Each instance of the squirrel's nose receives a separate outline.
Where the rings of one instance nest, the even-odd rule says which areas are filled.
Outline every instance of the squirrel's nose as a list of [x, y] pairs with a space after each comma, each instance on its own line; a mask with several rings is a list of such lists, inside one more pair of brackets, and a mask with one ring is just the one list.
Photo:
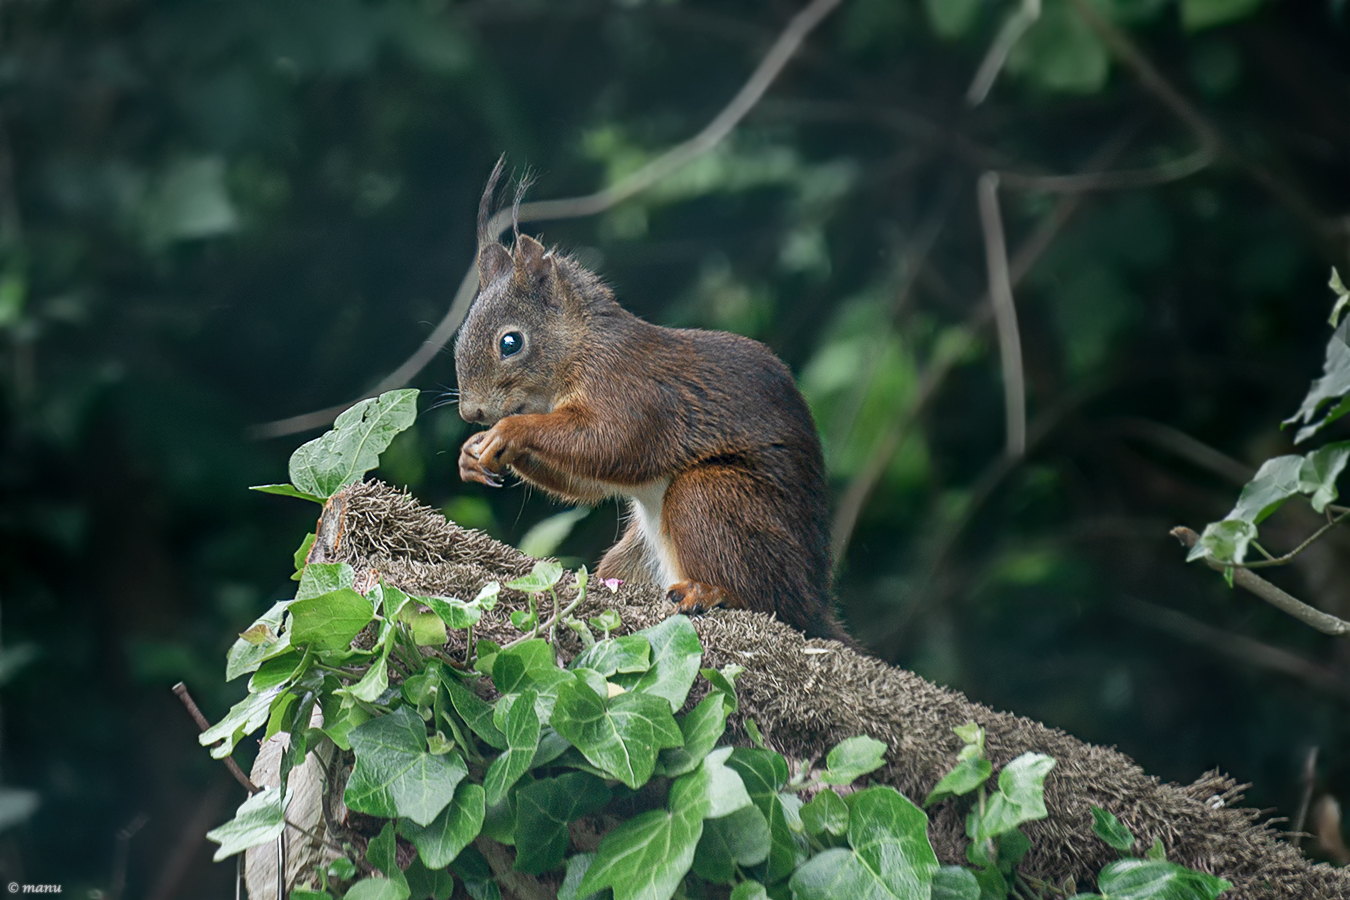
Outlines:
[[480, 423], [485, 420], [485, 416], [482, 406], [477, 406], [469, 405], [461, 401], [459, 408], [462, 418], [466, 421], [472, 423]]

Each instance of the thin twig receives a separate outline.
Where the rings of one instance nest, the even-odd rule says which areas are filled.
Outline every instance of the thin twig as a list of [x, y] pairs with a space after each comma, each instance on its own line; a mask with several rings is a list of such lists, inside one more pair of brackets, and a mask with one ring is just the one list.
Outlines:
[[1309, 751], [1305, 761], [1302, 778], [1302, 792], [1300, 802], [1292, 826], [1292, 843], [1295, 848], [1299, 847], [1305, 834], [1304, 830], [1307, 822], [1307, 818], [1316, 781], [1316, 767], [1319, 747], [1315, 744]]
[[1293, 653], [1243, 635], [1226, 631], [1175, 610], [1132, 597], [1121, 599], [1118, 609], [1125, 616], [1138, 624], [1161, 631], [1192, 644], [1204, 647], [1220, 655], [1296, 678], [1308, 684], [1350, 701], [1350, 684], [1327, 668], [1311, 662]]
[[1324, 524], [1320, 528], [1292, 550], [1280, 557], [1274, 557], [1257, 544], [1258, 549], [1268, 558], [1255, 562], [1233, 562], [1223, 564], [1237, 568], [1254, 569], [1286, 565], [1343, 520], [1350, 514], [1349, 509]]
[[998, 195], [999, 175], [993, 172], [986, 172], [979, 178], [977, 189], [981, 224], [985, 243], [989, 293], [999, 340], [1005, 399], [1006, 454], [1013, 459], [1020, 458], [1026, 451], [1026, 400], [1021, 344], [1016, 311], [1009, 272], [1006, 243]]
[[1151, 167], [1058, 175], [1040, 175], [1006, 171], [999, 172], [1003, 185], [1013, 189], [1051, 193], [1064, 193], [1136, 189], [1167, 184], [1190, 177], [1209, 167], [1215, 160], [1214, 149], [1209, 146], [1203, 145], [1196, 150], [1178, 159], [1165, 161]]
[[1041, 15], [1041, 0], [1023, 0], [1021, 6], [1009, 15], [979, 66], [966, 95], [966, 101], [971, 106], [977, 106], [984, 101], [1006, 63], [1008, 55], [1028, 29]]
[[[756, 105], [799, 48], [805, 39], [843, 0], [813, 0], [791, 19], [751, 76], [733, 98], [697, 135], [661, 154], [641, 168], [608, 187], [588, 195], [521, 204], [517, 222], [579, 218], [600, 213], [659, 182], [693, 160], [715, 148]], [[477, 290], [478, 275], [476, 265], [470, 263], [447, 313], [422, 346], [359, 401], [401, 386], [417, 375], [442, 349], [459, 327]], [[249, 436], [256, 439], [276, 438], [325, 426], [353, 403], [346, 404], [250, 427]], [[493, 235], [499, 235], [511, 221], [511, 210], [502, 210], [489, 222]]]
[[[184, 683], [180, 682], [173, 686], [172, 690], [179, 698], [198, 727], [200, 731], [205, 732], [211, 727], [209, 722], [191, 697]], [[233, 776], [251, 795], [259, 793], [262, 789], [254, 784], [231, 757], [227, 756], [222, 760]]]
[[[1350, 623], [1311, 607], [1269, 582], [1245, 568], [1234, 568], [1233, 582], [1279, 609], [1321, 632], [1329, 635], [1338, 636], [1350, 633]], [[1188, 548], [1193, 548], [1199, 539], [1199, 535], [1190, 528], [1178, 527], [1169, 532]], [[1224, 571], [1231, 566], [1207, 556], [1204, 560], [1209, 567], [1218, 571]]]

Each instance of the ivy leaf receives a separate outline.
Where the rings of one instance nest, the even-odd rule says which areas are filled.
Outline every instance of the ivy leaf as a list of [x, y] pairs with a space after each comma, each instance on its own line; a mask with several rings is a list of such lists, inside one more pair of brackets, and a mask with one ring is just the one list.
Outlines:
[[[1350, 390], [1350, 345], [1346, 345], [1350, 337], [1350, 318], [1342, 320], [1327, 345], [1323, 375], [1312, 382], [1309, 391], [1297, 412], [1282, 423], [1286, 425], [1303, 423], [1295, 437], [1295, 444], [1301, 443], [1350, 410], [1350, 399], [1345, 396]], [[1330, 410], [1318, 420], [1319, 411], [1328, 403], [1334, 403]]]
[[757, 881], [749, 880], [738, 883], [731, 893], [729, 900], [769, 900], [769, 896], [764, 885]]
[[1341, 316], [1350, 305], [1350, 290], [1345, 286], [1337, 269], [1333, 267], [1328, 285], [1337, 296], [1337, 300], [1329, 317], [1329, 323], [1333, 329], [1337, 328]]
[[442, 679], [455, 711], [478, 736], [495, 749], [505, 750], [508, 745], [505, 736], [493, 721], [493, 708], [461, 683], [458, 677], [446, 671]]
[[540, 521], [530, 528], [520, 540], [519, 549], [522, 554], [536, 558], [554, 555], [559, 547], [572, 531], [576, 524], [592, 512], [592, 507], [577, 507], [551, 516]]
[[482, 786], [463, 779], [456, 788], [452, 801], [426, 826], [419, 825], [410, 818], [399, 819], [399, 832], [414, 844], [422, 861], [429, 870], [444, 869], [480, 834], [485, 816], [485, 793]]
[[523, 577], [506, 583], [504, 587], [526, 593], [541, 593], [553, 587], [561, 577], [563, 570], [560, 564], [551, 560], [539, 560], [534, 565], [530, 573]]
[[821, 780], [830, 784], [847, 785], [862, 775], [875, 770], [884, 764], [884, 755], [887, 748], [886, 743], [867, 736], [857, 736], [842, 741], [827, 754], [827, 769], [821, 776]]
[[290, 637], [292, 644], [312, 646], [317, 650], [341, 650], [349, 647], [352, 640], [375, 616], [371, 602], [351, 588], [343, 588], [324, 594], [292, 602], [288, 608], [292, 618]]
[[221, 759], [231, 754], [236, 744], [244, 735], [252, 733], [267, 723], [272, 705], [280, 696], [283, 688], [279, 685], [257, 693], [252, 693], [233, 706], [222, 720], [198, 736], [200, 745], [209, 747], [219, 741], [219, 745], [210, 750], [212, 758]]
[[557, 900], [602, 900], [602, 892], [595, 892], [584, 895], [580, 893], [578, 889], [585, 875], [595, 858], [595, 853], [579, 853], [567, 859], [565, 876], [562, 885], [558, 888]]
[[690, 867], [703, 829], [703, 820], [708, 808], [705, 788], [698, 784], [697, 772], [674, 780], [668, 799], [668, 808], [648, 811], [622, 824], [601, 839], [595, 858], [578, 888], [581, 895], [608, 887], [613, 888], [614, 900], [665, 900], [671, 896]]
[[300, 490], [288, 483], [249, 486], [249, 490], [256, 491], [267, 494], [292, 497], [311, 501], [322, 505], [326, 502], [324, 497], [319, 496]]
[[296, 594], [295, 600], [302, 600], [316, 597], [345, 588], [354, 588], [355, 576], [353, 568], [348, 563], [313, 563], [304, 568]]
[[366, 854], [367, 860], [380, 870], [397, 890], [401, 900], [405, 900], [411, 893], [405, 877], [397, 862], [396, 823], [391, 821], [384, 824], [378, 836], [369, 841]]
[[[537, 693], [536, 710], [541, 721], [547, 721], [552, 714], [560, 685], [573, 680], [573, 675], [558, 667], [554, 659], [552, 646], [542, 639], [531, 639], [497, 654], [492, 666], [492, 680], [502, 694], [508, 696], [532, 689]], [[500, 717], [503, 710], [499, 703], [496, 715]], [[503, 722], [497, 721], [499, 729]]]
[[459, 753], [433, 755], [427, 750], [426, 725], [414, 711], [405, 706], [390, 714], [373, 719], [352, 730], [348, 737], [357, 758], [344, 794], [344, 802], [353, 810], [385, 818], [406, 816], [421, 825], [428, 825], [453, 799], [457, 785], [468, 772]]
[[681, 708], [698, 673], [703, 650], [695, 630], [687, 616], [670, 616], [656, 625], [635, 633], [646, 638], [651, 647], [652, 663], [646, 674], [617, 674], [612, 680], [629, 690], [665, 698], [669, 702], [671, 713]]
[[416, 417], [417, 389], [401, 389], [359, 402], [337, 417], [332, 430], [298, 448], [289, 459], [290, 480], [300, 492], [325, 499], [378, 466], [379, 456], [389, 445], [395, 436], [412, 425]]
[[727, 765], [739, 774], [752, 802], [764, 816], [770, 828], [771, 844], [765, 879], [771, 882], [786, 877], [807, 857], [806, 839], [791, 827], [799, 819], [797, 798], [779, 793], [788, 780], [788, 769], [781, 755], [768, 750], [736, 748], [727, 761]]
[[1141, 859], [1124, 859], [1109, 864], [1103, 868], [1098, 880], [1098, 890], [1112, 900], [1213, 900], [1233, 885], [1226, 880], [1163, 860]]
[[725, 723], [730, 712], [728, 699], [725, 694], [715, 691], [710, 693], [692, 710], [680, 719], [679, 726], [684, 738], [682, 746], [663, 751], [661, 757], [664, 774], [673, 777], [693, 771], [714, 747], [725, 731]]
[[964, 795], [974, 790], [984, 783], [992, 773], [992, 764], [987, 760], [979, 758], [971, 758], [960, 761], [948, 774], [942, 778], [925, 799], [924, 806], [929, 807], [936, 803], [951, 797]]
[[750, 804], [724, 817], [707, 819], [704, 823], [704, 830], [696, 849], [691, 869], [700, 877], [717, 884], [727, 884], [733, 880], [737, 865], [743, 868], [760, 864], [767, 859], [771, 845], [771, 835], [767, 820], [756, 806]]
[[708, 807], [705, 818], [718, 818], [753, 804], [737, 771], [726, 766], [726, 762], [733, 751], [732, 747], [723, 747], [706, 754], [689, 780], [690, 790], [698, 789], [703, 790]]
[[448, 628], [462, 630], [474, 626], [480, 621], [482, 613], [481, 608], [474, 604], [465, 602], [456, 598], [424, 597], [418, 599], [430, 608]]
[[991, 794], [982, 817], [977, 810], [972, 810], [968, 822], [967, 832], [969, 837], [977, 842], [1011, 831], [1024, 822], [1045, 818], [1047, 813], [1044, 803], [1044, 780], [1056, 763], [1053, 757], [1028, 751], [1007, 764], [999, 774], [999, 790]]
[[851, 849], [838, 848], [824, 851], [810, 859], [793, 874], [790, 883], [794, 898], [801, 900], [829, 900], [846, 897], [856, 900], [890, 900], [900, 898], [922, 897], [929, 893], [938, 862], [927, 836], [927, 818], [921, 810], [892, 788], [879, 785], [853, 794], [847, 799], [850, 810], [848, 838]]
[[1296, 455], [1284, 455], [1267, 460], [1258, 470], [1252, 480], [1245, 485], [1233, 510], [1226, 518], [1236, 519], [1258, 524], [1272, 513], [1288, 498], [1299, 494], [1300, 472], [1304, 462], [1303, 457]]
[[646, 694], [627, 692], [605, 700], [578, 678], [559, 685], [557, 701], [550, 723], [560, 735], [571, 743], [593, 764], [635, 790], [646, 783], [653, 774], [657, 752], [661, 748], [679, 746], [683, 738], [664, 699]]
[[1228, 519], [1207, 525], [1196, 544], [1187, 555], [1187, 562], [1209, 556], [1222, 562], [1243, 562], [1248, 547], [1257, 535], [1257, 529], [1252, 523], [1235, 519]]
[[357, 683], [346, 689], [352, 696], [373, 704], [388, 688], [387, 661], [387, 650], [385, 654], [374, 660], [366, 672]]
[[487, 805], [495, 805], [505, 798], [507, 792], [528, 768], [538, 746], [540, 733], [540, 722], [534, 706], [538, 697], [533, 690], [523, 691], [511, 706], [505, 718], [504, 734], [509, 748], [498, 756], [490, 765], [484, 779]]
[[600, 778], [587, 773], [571, 772], [556, 778], [541, 779], [522, 786], [516, 793], [517, 823], [521, 833], [530, 835], [530, 840], [518, 846], [514, 869], [532, 875], [539, 875], [555, 869], [561, 865], [569, 843], [568, 823], [602, 809], [610, 801], [611, 791]]
[[1122, 853], [1130, 852], [1135, 842], [1135, 838], [1131, 831], [1114, 815], [1108, 811], [1093, 804], [1090, 808], [1093, 819], [1092, 831], [1111, 847]]
[[1310, 503], [1318, 513], [1322, 513], [1327, 505], [1338, 498], [1338, 494], [1335, 483], [1350, 459], [1350, 441], [1331, 443], [1308, 454], [1300, 467], [1298, 478], [1298, 488], [1301, 493], [1310, 494]]
[[804, 826], [808, 834], [819, 835], [826, 833], [839, 837], [846, 833], [849, 819], [849, 811], [847, 806], [837, 793], [829, 789], [824, 789], [800, 810], [800, 815]]
[[234, 642], [227, 654], [226, 681], [230, 681], [246, 673], [255, 671], [267, 657], [284, 652], [289, 646], [289, 639], [278, 639], [286, 609], [292, 601], [284, 600], [275, 604]]
[[218, 862], [232, 855], [278, 838], [285, 829], [284, 806], [280, 787], [269, 787], [245, 800], [232, 820], [208, 832], [205, 837], [221, 845], [213, 856], [213, 861]]
[[931, 900], [980, 900], [981, 896], [980, 885], [973, 872], [961, 866], [941, 866], [934, 875], [932, 887]]
[[617, 673], [645, 673], [651, 666], [651, 646], [645, 637], [639, 634], [632, 634], [598, 642], [578, 655], [569, 665], [569, 669], [586, 668], [593, 669], [607, 678]]

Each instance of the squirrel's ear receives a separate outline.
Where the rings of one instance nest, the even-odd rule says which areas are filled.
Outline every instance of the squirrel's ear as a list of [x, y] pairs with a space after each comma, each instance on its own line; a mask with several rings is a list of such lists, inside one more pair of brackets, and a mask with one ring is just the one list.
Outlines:
[[478, 257], [479, 280], [481, 285], [485, 287], [496, 279], [511, 266], [511, 258], [506, 248], [499, 243], [494, 241], [480, 246]]
[[528, 235], [521, 234], [516, 241], [514, 251], [516, 270], [535, 282], [541, 281], [551, 272], [554, 262], [552, 256], [546, 252], [542, 244]]

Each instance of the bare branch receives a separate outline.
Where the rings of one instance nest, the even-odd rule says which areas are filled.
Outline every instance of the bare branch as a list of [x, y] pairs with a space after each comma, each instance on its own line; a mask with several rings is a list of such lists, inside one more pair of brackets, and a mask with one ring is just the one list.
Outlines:
[[984, 101], [1006, 63], [1008, 55], [1030, 26], [1041, 16], [1041, 0], [1023, 0], [1021, 6], [1008, 17], [982, 61], [967, 92], [966, 99], [969, 106], [977, 106]]
[[[1233, 574], [1234, 583], [1324, 634], [1339, 636], [1350, 633], [1350, 623], [1311, 607], [1246, 568], [1235, 568]], [[1190, 528], [1178, 527], [1169, 532], [1188, 548], [1192, 548], [1199, 540], [1199, 535]], [[1205, 557], [1206, 564], [1217, 571], [1223, 571], [1231, 567], [1213, 558]]]
[[988, 275], [988, 289], [999, 339], [1005, 398], [1006, 434], [1006, 453], [1013, 458], [1020, 458], [1026, 451], [1026, 400], [1020, 336], [1009, 271], [1006, 244], [998, 196], [999, 175], [993, 172], [986, 172], [979, 179], [977, 189], [981, 223], [984, 237]]
[[[179, 698], [198, 727], [203, 733], [211, 727], [209, 722], [191, 697], [184, 683], [180, 682], [173, 686], [172, 690]], [[260, 792], [261, 788], [254, 784], [231, 757], [226, 756], [223, 761], [228, 769], [238, 782], [252, 795]]]
[[[665, 152], [613, 185], [591, 194], [569, 198], [520, 204], [517, 214], [519, 222], [579, 218], [603, 212], [665, 178], [693, 160], [715, 148], [756, 105], [800, 47], [805, 39], [843, 0], [813, 0], [791, 19], [751, 76], [733, 98], [697, 135]], [[417, 375], [446, 345], [464, 318], [477, 289], [477, 269], [470, 264], [447, 313], [420, 349], [364, 396], [346, 404], [250, 427], [249, 436], [256, 439], [280, 437], [324, 426], [352, 404], [403, 385]], [[512, 222], [513, 211], [507, 208], [494, 215], [487, 228], [495, 238]]]

